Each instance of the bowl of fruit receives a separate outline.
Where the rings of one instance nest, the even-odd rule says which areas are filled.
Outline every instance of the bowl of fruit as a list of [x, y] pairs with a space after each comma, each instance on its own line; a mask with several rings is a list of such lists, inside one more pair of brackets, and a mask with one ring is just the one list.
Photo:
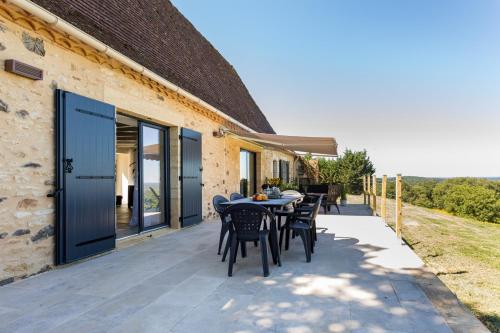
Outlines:
[[268, 199], [267, 195], [263, 194], [255, 194], [252, 196], [252, 200], [255, 201], [267, 201]]

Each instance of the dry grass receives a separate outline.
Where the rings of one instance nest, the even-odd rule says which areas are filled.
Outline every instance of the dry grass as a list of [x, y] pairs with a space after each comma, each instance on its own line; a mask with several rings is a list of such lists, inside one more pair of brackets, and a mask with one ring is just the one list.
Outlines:
[[[500, 224], [481, 222], [471, 219], [456, 217], [440, 211], [404, 204], [403, 209], [403, 236], [405, 240], [424, 261], [427, 265], [490, 330], [496, 333], [500, 333]], [[387, 221], [389, 225], [394, 226], [394, 200], [387, 200], [388, 206], [388, 214]], [[349, 198], [351, 202], [362, 203], [362, 197], [353, 196]], [[380, 215], [380, 197], [377, 208]]]

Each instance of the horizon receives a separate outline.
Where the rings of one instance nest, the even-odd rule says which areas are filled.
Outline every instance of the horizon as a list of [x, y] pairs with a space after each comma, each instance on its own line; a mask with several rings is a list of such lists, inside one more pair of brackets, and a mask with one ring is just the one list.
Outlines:
[[334, 136], [339, 144], [339, 151], [366, 149], [378, 173], [392, 175], [397, 173], [427, 177], [496, 177], [500, 168], [500, 156], [498, 146], [500, 142], [500, 98], [500, 47], [497, 42], [497, 33], [500, 29], [500, 2], [492, 1], [471, 2], [446, 0], [438, 3], [429, 0], [403, 3], [392, 0], [369, 2], [357, 1], [277, 2], [219, 0], [208, 2], [189, 0], [173, 0], [174, 4], [235, 68], [255, 100], [277, 133], [287, 135]]

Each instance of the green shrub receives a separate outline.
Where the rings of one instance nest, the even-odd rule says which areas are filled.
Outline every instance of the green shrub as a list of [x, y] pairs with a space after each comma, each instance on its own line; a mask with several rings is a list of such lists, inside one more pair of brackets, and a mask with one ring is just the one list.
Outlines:
[[282, 183], [279, 187], [281, 192], [282, 191], [289, 190], [293, 190], [298, 191], [299, 189], [299, 185], [297, 183], [291, 182], [289, 183]]
[[476, 186], [468, 184], [463, 184], [461, 185], [455, 185], [450, 188], [448, 192], [444, 194], [440, 201], [443, 205], [443, 209], [453, 214], [475, 218], [482, 221], [500, 223], [500, 201], [497, 197], [497, 194], [494, 190], [480, 186]]
[[439, 183], [434, 187], [432, 195], [432, 199], [436, 208], [445, 209], [444, 205], [444, 201], [447, 193], [449, 193], [455, 186], [460, 185], [466, 185], [476, 187], [480, 187], [488, 189], [494, 191], [497, 199], [500, 199], [500, 181], [493, 181], [481, 178], [460, 177], [458, 178], [453, 178], [445, 180]]

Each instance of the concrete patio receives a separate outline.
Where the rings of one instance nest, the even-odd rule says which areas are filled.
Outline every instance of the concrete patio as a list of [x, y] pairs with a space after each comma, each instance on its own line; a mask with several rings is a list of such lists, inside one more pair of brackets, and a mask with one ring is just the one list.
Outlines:
[[198, 226], [158, 237], [147, 239], [140, 244], [123, 249], [83, 262], [44, 273], [0, 288], [0, 332], [9, 332], [267, 332], [451, 332], [445, 320], [435, 308], [408, 270], [421, 268], [423, 263], [409, 248], [396, 239], [393, 232], [378, 217], [321, 215], [318, 222], [319, 241], [311, 263], [306, 263], [302, 245], [298, 239], [291, 240], [291, 249], [282, 253], [283, 267], [272, 266], [269, 278], [263, 278], [258, 249], [248, 245], [248, 257], [237, 261], [233, 277], [227, 278], [227, 263], [221, 263], [216, 251], [220, 221], [206, 222]]

